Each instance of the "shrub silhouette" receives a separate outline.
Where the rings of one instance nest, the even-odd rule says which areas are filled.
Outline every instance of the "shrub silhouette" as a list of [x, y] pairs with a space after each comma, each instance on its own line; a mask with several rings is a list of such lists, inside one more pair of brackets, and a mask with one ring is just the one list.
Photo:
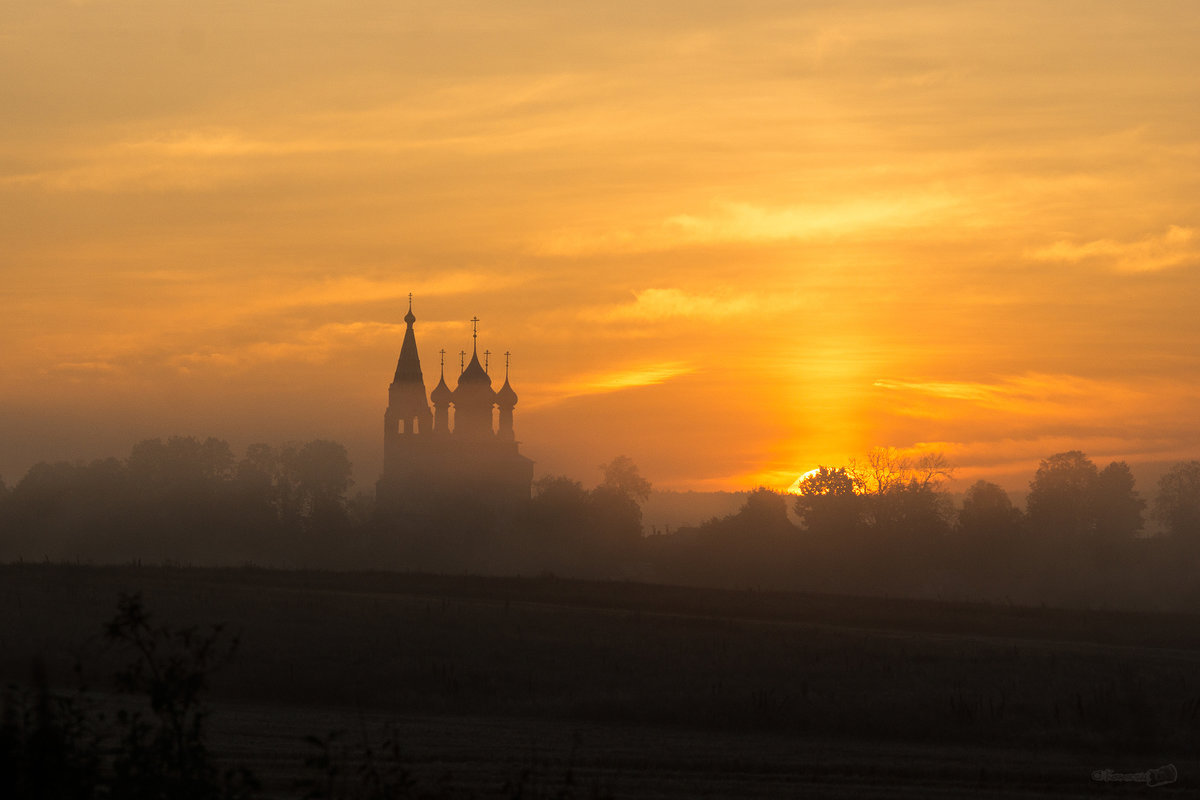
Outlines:
[[3, 699], [3, 717], [0, 723], [0, 797], [22, 800], [26, 798], [91, 798], [99, 796], [98, 785], [101, 746], [88, 713], [75, 698], [59, 697], [49, 692], [44, 665], [39, 661], [34, 661], [31, 691], [8, 686]]
[[118, 751], [113, 762], [112, 795], [133, 800], [157, 798], [178, 798], [182, 800], [249, 797], [256, 783], [246, 770], [220, 771], [207, 746], [206, 725], [209, 712], [202, 700], [213, 671], [229, 661], [238, 647], [236, 637], [227, 640], [219, 624], [206, 632], [194, 627], [179, 629], [153, 625], [139, 595], [120, 595], [117, 615], [105, 628], [107, 642], [132, 653], [134, 659], [116, 673], [115, 680], [118, 690], [147, 697], [152, 716], [123, 708], [117, 715]]
[[113, 719], [94, 709], [82, 688], [74, 696], [59, 696], [50, 692], [43, 668], [35, 662], [32, 692], [10, 687], [4, 698], [3, 722], [0, 726], [0, 796], [14, 800], [53, 798], [119, 798], [123, 800], [236, 800], [252, 797], [258, 785], [252, 773], [242, 768], [220, 769], [208, 747], [206, 724], [209, 711], [202, 701], [212, 672], [230, 659], [238, 646], [236, 638], [227, 639], [219, 626], [206, 630], [152, 625], [140, 595], [120, 595], [116, 616], [105, 626], [106, 645], [132, 657], [114, 676], [115, 689], [140, 696], [148, 704], [150, 713], [121, 707]]

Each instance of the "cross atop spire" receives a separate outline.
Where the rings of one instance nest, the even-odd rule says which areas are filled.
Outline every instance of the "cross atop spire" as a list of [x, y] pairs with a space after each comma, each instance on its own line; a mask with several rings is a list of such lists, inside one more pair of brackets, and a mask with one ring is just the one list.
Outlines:
[[490, 350], [485, 350], [484, 353], [485, 357], [484, 368], [485, 372], [488, 372], [489, 364]]
[[439, 352], [440, 356], [440, 360], [441, 374], [444, 379], [444, 371], [445, 355], [446, 351], [443, 347]]
[[460, 375], [465, 369], [465, 350], [459, 352], [460, 358]]
[[509, 371], [510, 355], [511, 355], [510, 351], [506, 351], [504, 355], [505, 355], [505, 381], [507, 382], [509, 378]]
[[473, 317], [471, 321], [473, 330], [473, 353], [476, 349], [477, 343], [477, 335], [479, 319], [477, 317]]
[[409, 310], [411, 311], [412, 309], [413, 293], [410, 292], [408, 295], [409, 305]]

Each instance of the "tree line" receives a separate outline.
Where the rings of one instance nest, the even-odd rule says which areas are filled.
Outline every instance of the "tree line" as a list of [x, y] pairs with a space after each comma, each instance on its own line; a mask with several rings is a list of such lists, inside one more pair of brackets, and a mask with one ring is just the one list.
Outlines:
[[[799, 482], [789, 518], [786, 498], [764, 489], [755, 490], [739, 513], [716, 519], [656, 542], [656, 572], [679, 581], [874, 594], [916, 595], [1008, 602], [1143, 608], [1200, 608], [1200, 590], [1193, 577], [1200, 552], [1200, 461], [1177, 462], [1160, 479], [1152, 503], [1141, 496], [1127, 463], [1116, 460], [1101, 469], [1080, 450], [1057, 453], [1042, 460], [1030, 482], [1024, 510], [1016, 507], [1003, 487], [981, 479], [969, 487], [958, 505], [945, 488], [954, 470], [940, 453], [909, 458], [893, 448], [875, 448], [863, 458], [838, 467], [821, 466]], [[1163, 535], [1144, 536], [1148, 518], [1160, 523]]]
[[165, 439], [147, 439], [134, 445], [128, 457], [99, 459], [88, 463], [38, 463], [11, 489], [0, 488], [0, 553], [5, 558], [106, 561], [163, 560], [206, 563], [240, 563], [248, 561], [295, 563], [326, 540], [343, 534], [353, 526], [353, 508], [345, 496], [352, 483], [350, 458], [342, 444], [323, 440], [279, 445], [253, 444], [237, 459], [227, 441], [176, 436]]
[[[454, 497], [414, 514], [386, 517], [364, 492], [351, 496], [351, 464], [344, 446], [328, 441], [249, 446], [239, 458], [225, 441], [172, 436], [138, 442], [125, 459], [35, 465], [11, 490], [0, 485], [0, 559], [164, 562], [382, 569], [617, 578], [710, 585], [1087, 605], [1200, 608], [1200, 589], [1190, 577], [1200, 550], [1200, 461], [1180, 462], [1163, 474], [1151, 503], [1141, 496], [1128, 465], [1118, 460], [1100, 468], [1078, 449], [1043, 458], [1030, 482], [1024, 510], [1015, 506], [1002, 486], [980, 480], [956, 504], [946, 489], [954, 469], [940, 453], [909, 458], [893, 448], [876, 448], [843, 466], [822, 466], [806, 476], [793, 497], [762, 488], [749, 493], [739, 512], [662, 535], [644, 536], [641, 508], [652, 488], [625, 455], [600, 466], [601, 480], [592, 488], [564, 475], [538, 479], [528, 504], [499, 510], [469, 496]], [[1144, 537], [1147, 518], [1157, 521], [1166, 535]]]

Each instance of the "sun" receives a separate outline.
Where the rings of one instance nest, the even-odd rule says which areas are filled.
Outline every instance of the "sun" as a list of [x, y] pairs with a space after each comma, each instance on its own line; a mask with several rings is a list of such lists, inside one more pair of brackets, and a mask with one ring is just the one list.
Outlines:
[[799, 476], [784, 492], [788, 494], [799, 494], [801, 484], [807, 479], [817, 474], [820, 468], [815, 468]]

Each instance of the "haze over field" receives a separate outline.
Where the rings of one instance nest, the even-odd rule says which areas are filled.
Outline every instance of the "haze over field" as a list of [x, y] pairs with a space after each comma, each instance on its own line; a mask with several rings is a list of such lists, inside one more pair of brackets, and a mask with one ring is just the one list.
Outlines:
[[380, 426], [411, 291], [427, 387], [437, 382], [438, 349], [446, 348], [448, 380], [479, 316], [481, 350], [511, 351], [517, 435], [540, 473], [595, 478], [597, 464], [623, 452], [661, 489], [782, 488], [818, 463], [839, 464], [875, 445], [945, 451], [963, 487], [982, 477], [1020, 488], [1047, 454], [1079, 448], [1100, 462], [1163, 463], [1199, 454], [1200, 144], [1200, 16], [1191, 2], [503, 4], [291, 3], [212, 6], [179, 2], [11, 0], [0, 7], [0, 299], [0, 474], [12, 484], [35, 460], [113, 455], [140, 438], [190, 432], [245, 443], [323, 437], [347, 443], [361, 489], [380, 474]]

